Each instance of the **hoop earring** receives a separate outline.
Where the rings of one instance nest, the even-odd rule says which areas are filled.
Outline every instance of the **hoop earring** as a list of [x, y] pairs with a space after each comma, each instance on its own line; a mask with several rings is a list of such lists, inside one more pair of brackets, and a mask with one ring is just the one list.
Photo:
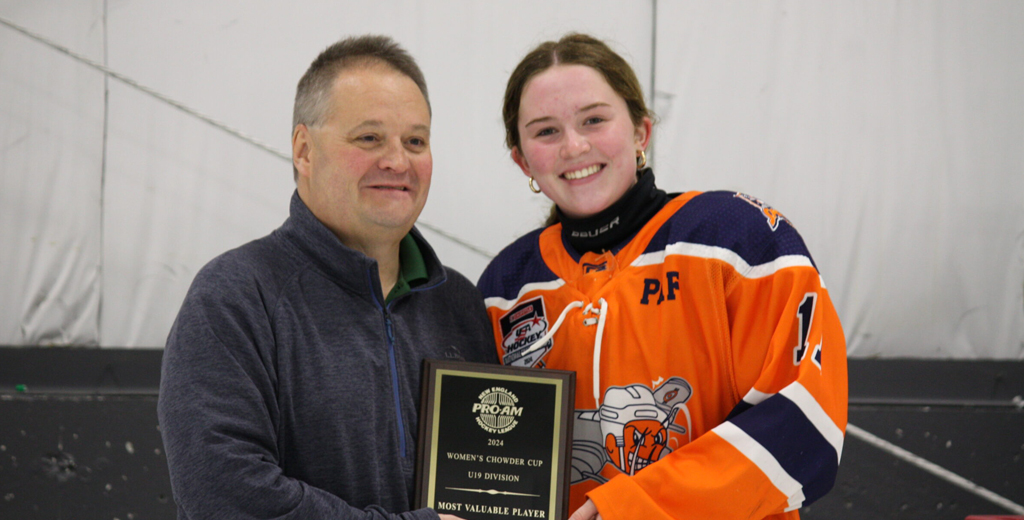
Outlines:
[[643, 169], [647, 165], [647, 160], [646, 155], [644, 150], [640, 150], [637, 159], [637, 170]]
[[531, 176], [528, 183], [530, 190], [534, 193], [541, 193], [541, 189], [537, 186], [535, 186], [535, 179]]

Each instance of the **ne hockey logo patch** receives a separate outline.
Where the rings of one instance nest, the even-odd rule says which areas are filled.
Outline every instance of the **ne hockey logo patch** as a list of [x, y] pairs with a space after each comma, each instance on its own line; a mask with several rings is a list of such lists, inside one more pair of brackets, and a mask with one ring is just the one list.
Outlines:
[[780, 212], [767, 204], [763, 201], [752, 196], [741, 193], [737, 193], [733, 196], [743, 200], [755, 207], [759, 209], [766, 218], [770, 228], [773, 232], [777, 229], [781, 221], [786, 221], [792, 223]]
[[528, 367], [537, 365], [546, 353], [550, 351], [553, 345], [553, 340], [549, 340], [543, 345], [538, 348], [530, 348], [549, 330], [542, 296], [520, 303], [499, 319], [502, 338], [502, 344], [505, 354], [502, 360], [503, 364], [507, 365]]

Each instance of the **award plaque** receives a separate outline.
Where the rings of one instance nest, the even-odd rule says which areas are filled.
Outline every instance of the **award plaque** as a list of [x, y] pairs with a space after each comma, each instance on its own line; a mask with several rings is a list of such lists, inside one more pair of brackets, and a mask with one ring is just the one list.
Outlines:
[[431, 507], [441, 514], [451, 514], [467, 519], [506, 519], [539, 518], [557, 520], [567, 518], [569, 469], [575, 382], [575, 372], [462, 362], [425, 360], [418, 442], [416, 507]]

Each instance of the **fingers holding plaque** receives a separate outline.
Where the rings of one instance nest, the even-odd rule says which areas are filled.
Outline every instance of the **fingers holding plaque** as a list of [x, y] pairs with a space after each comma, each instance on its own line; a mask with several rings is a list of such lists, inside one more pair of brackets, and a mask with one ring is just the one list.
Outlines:
[[564, 371], [518, 368], [473, 363], [426, 360], [424, 370], [417, 468], [417, 507], [430, 507], [443, 514], [453, 514], [466, 519], [507, 519], [530, 518], [558, 519], [567, 517], [569, 450], [575, 373]]

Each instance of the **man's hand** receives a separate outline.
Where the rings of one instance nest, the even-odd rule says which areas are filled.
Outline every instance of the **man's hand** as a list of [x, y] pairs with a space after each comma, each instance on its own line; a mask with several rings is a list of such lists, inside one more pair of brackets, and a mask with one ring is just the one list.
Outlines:
[[463, 520], [463, 519], [454, 515], [444, 514], [439, 514], [440, 520]]
[[593, 502], [588, 499], [583, 505], [572, 514], [569, 520], [602, 520], [602, 518]]

